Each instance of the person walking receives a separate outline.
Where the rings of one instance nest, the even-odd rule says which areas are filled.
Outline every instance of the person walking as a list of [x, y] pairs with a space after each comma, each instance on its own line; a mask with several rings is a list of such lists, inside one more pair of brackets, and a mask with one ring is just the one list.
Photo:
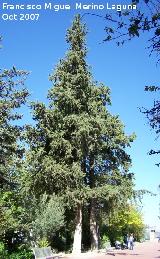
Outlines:
[[134, 238], [132, 233], [129, 237], [129, 249], [132, 250], [133, 250], [134, 244]]
[[128, 250], [130, 246], [129, 241], [129, 234], [127, 234], [126, 239], [126, 244]]

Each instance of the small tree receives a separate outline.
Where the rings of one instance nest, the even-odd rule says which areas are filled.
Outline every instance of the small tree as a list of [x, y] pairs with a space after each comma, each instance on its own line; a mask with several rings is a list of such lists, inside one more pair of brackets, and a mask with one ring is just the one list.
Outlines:
[[116, 240], [122, 241], [121, 242], [125, 241], [127, 234], [129, 234], [133, 233], [136, 240], [139, 241], [143, 238], [144, 238], [144, 234], [145, 226], [143, 220], [143, 216], [139, 209], [134, 206], [127, 205], [123, 210], [118, 210], [117, 213], [113, 214], [112, 213], [109, 219], [108, 226], [109, 227], [106, 227], [107, 232], [113, 244]]
[[36, 238], [36, 240], [41, 239], [45, 239], [49, 241], [53, 238], [56, 232], [63, 226], [64, 226], [64, 206], [62, 202], [57, 196], [48, 197], [44, 195], [43, 196], [39, 205], [35, 212], [35, 219], [33, 223], [33, 231], [34, 235]]

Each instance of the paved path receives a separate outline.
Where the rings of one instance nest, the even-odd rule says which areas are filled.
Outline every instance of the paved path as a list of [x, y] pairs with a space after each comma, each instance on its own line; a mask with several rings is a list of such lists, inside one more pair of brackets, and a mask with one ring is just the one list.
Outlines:
[[160, 243], [159, 243], [156, 241], [152, 242], [146, 242], [139, 244], [138, 244], [135, 246], [133, 251], [127, 250], [121, 250], [123, 251], [116, 250], [115, 253], [113, 253], [101, 254], [94, 255], [88, 254], [84, 254], [80, 256], [70, 256], [67, 258], [74, 259], [114, 259], [138, 259], [136, 258], [143, 259], [160, 259]]

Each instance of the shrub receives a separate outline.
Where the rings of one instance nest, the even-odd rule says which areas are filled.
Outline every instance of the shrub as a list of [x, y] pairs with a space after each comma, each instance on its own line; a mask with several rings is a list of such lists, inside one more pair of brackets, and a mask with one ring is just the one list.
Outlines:
[[102, 238], [100, 242], [100, 246], [103, 250], [104, 249], [108, 246], [110, 246], [110, 240], [108, 236], [104, 234], [102, 237]]
[[5, 248], [5, 246], [3, 242], [0, 242], [0, 258], [5, 258], [3, 259], [7, 258], [8, 252]]
[[15, 252], [10, 255], [7, 257], [5, 258], [8, 259], [33, 259], [34, 258], [33, 255], [32, 251], [28, 251], [24, 250], [24, 251]]
[[45, 237], [41, 239], [37, 242], [39, 247], [41, 248], [42, 247], [48, 247], [50, 245], [47, 239], [47, 237], [46, 239]]

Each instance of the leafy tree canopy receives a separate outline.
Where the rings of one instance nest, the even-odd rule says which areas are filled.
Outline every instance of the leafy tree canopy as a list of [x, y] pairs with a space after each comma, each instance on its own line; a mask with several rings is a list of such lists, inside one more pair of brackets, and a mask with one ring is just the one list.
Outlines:
[[[133, 233], [136, 240], [139, 241], [140, 241], [140, 239], [144, 237], [144, 233], [145, 227], [143, 220], [143, 216], [142, 214], [137, 207], [129, 205], [122, 210], [120, 210], [116, 213], [110, 216], [109, 220], [108, 229], [108, 233], [111, 238], [112, 241], [116, 241], [116, 239], [121, 238], [123, 239], [127, 234], [129, 234]], [[118, 241], [122, 241], [124, 240], [120, 240]]]

